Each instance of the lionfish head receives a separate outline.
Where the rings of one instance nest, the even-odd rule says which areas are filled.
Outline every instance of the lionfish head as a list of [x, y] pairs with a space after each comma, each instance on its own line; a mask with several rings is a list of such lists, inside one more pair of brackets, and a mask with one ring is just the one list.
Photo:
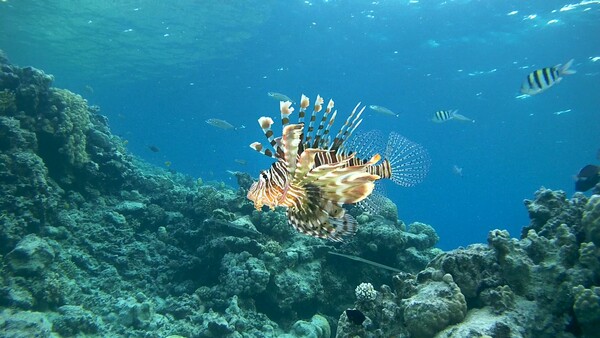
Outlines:
[[277, 191], [269, 183], [271, 179], [272, 173], [268, 170], [263, 170], [259, 176], [258, 181], [254, 182], [249, 189], [247, 194], [247, 198], [253, 201], [256, 210], [260, 211], [263, 205], [266, 205], [273, 209], [277, 206]]

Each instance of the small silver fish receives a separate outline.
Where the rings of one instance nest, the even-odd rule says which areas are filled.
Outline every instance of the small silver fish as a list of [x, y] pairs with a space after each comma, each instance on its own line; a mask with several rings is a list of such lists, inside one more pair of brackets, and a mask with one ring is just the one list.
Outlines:
[[462, 177], [463, 175], [463, 168], [455, 164], [452, 169], [453, 173], [458, 176]]
[[533, 95], [540, 93], [546, 90], [561, 81], [563, 75], [568, 75], [576, 73], [576, 71], [571, 69], [570, 68], [574, 60], [570, 59], [564, 66], [560, 64], [553, 67], [547, 67], [536, 70], [527, 75], [526, 79], [522, 82], [521, 91], [522, 94]]
[[441, 123], [445, 122], [449, 120], [456, 120], [461, 121], [470, 122], [474, 123], [475, 121], [463, 115], [456, 113], [459, 111], [457, 110], [442, 110], [435, 112], [434, 116], [431, 120], [436, 123]]
[[218, 128], [227, 130], [232, 129], [238, 129], [228, 122], [224, 120], [214, 118], [210, 118], [211, 119], [207, 119], [205, 122], [210, 125]]
[[387, 108], [382, 106], [374, 105], [369, 105], [369, 108], [374, 111], [382, 114], [392, 116], [399, 117], [399, 114], [398, 114]]
[[267, 95], [278, 101], [289, 101], [293, 103], [296, 103], [286, 95], [281, 93], [275, 92], [268, 92]]

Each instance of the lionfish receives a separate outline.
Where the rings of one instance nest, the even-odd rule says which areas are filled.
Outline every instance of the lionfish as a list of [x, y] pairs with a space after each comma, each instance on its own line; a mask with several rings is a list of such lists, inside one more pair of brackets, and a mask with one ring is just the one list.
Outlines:
[[260, 211], [265, 204], [273, 210], [279, 206], [286, 208], [288, 222], [301, 233], [334, 241], [342, 241], [343, 237], [356, 233], [357, 221], [347, 213], [343, 206], [364, 202], [373, 193], [376, 181], [383, 178], [387, 178], [402, 186], [412, 186], [423, 179], [428, 168], [428, 156], [424, 148], [395, 133], [391, 133], [387, 145], [384, 158], [378, 153], [366, 156], [358, 153], [373, 153], [373, 140], [369, 134], [352, 142], [351, 137], [362, 121], [361, 116], [365, 109], [359, 102], [334, 137], [329, 133], [337, 115], [337, 110], [332, 112], [334, 101], [329, 101], [315, 131], [317, 116], [323, 109], [324, 99], [318, 95], [307, 127], [304, 122], [306, 111], [310, 104], [308, 97], [301, 95], [298, 123], [290, 124], [290, 116], [294, 110], [291, 101], [280, 101], [281, 120], [283, 129], [281, 137], [275, 137], [272, 127], [275, 121], [269, 117], [262, 117], [257, 120], [271, 146], [270, 150], [257, 141], [249, 146], [264, 155], [276, 159], [270, 168], [261, 172], [258, 181], [254, 182], [247, 193], [248, 199], [252, 200], [256, 209]]

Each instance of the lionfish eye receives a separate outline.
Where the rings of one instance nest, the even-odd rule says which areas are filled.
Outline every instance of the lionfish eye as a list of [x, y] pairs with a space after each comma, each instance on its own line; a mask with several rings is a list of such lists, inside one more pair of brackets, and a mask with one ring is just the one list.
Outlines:
[[266, 172], [263, 171], [261, 174], [261, 177], [266, 180], [268, 178]]

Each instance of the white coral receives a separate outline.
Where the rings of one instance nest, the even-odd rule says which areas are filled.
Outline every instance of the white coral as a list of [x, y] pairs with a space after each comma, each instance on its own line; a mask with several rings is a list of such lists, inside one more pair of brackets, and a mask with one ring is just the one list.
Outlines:
[[361, 302], [372, 301], [376, 299], [377, 295], [377, 291], [376, 291], [371, 283], [362, 283], [356, 287], [355, 292], [356, 297], [359, 302]]

